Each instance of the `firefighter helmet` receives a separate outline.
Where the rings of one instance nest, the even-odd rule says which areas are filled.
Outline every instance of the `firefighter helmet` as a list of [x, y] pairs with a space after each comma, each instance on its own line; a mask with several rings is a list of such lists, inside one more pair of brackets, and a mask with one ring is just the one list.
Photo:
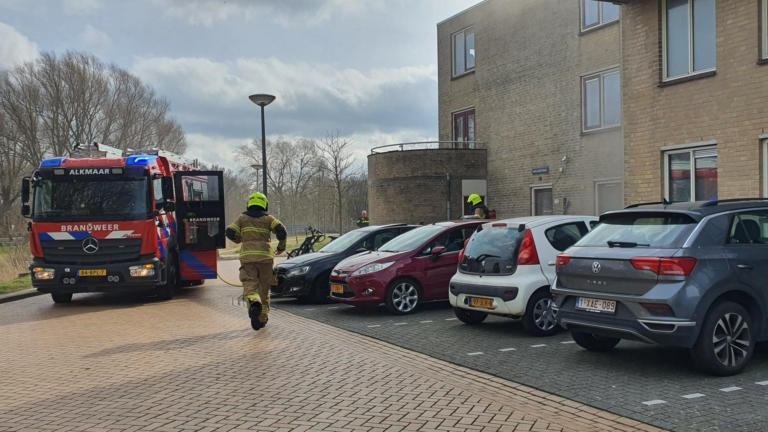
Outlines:
[[268, 206], [268, 201], [267, 196], [260, 192], [258, 192], [250, 195], [247, 206], [249, 208], [252, 206], [257, 206], [267, 210]]
[[468, 198], [467, 203], [471, 204], [471, 205], [475, 206], [481, 203], [482, 201], [481, 197], [477, 194], [471, 194]]

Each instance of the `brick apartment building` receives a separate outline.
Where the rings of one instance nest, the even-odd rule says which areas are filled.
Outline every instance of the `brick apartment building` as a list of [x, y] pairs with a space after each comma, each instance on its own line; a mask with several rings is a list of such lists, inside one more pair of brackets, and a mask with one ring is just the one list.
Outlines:
[[766, 0], [625, 0], [621, 8], [625, 161], [625, 201], [629, 203], [667, 200], [674, 201], [702, 200], [768, 196], [767, 152], [768, 113], [764, 98], [768, 97], [768, 5]]
[[621, 83], [620, 6], [588, 0], [487, 0], [438, 24], [439, 135], [441, 141], [479, 141], [488, 143], [487, 198], [489, 206], [497, 210], [500, 217], [547, 214], [597, 214], [622, 207], [624, 159], [621, 101]]

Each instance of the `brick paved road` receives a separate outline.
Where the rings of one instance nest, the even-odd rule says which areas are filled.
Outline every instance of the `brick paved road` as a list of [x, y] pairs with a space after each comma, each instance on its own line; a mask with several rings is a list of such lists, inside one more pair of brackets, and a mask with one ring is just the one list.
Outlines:
[[764, 350], [756, 354], [746, 372], [736, 377], [721, 378], [705, 375], [693, 369], [686, 350], [665, 348], [624, 341], [611, 353], [590, 353], [573, 344], [569, 334], [564, 333], [548, 338], [535, 338], [525, 334], [520, 324], [502, 318], [490, 318], [478, 326], [468, 326], [455, 319], [452, 309], [446, 303], [426, 305], [425, 311], [406, 317], [390, 316], [383, 308], [367, 310], [338, 305], [304, 305], [288, 299], [277, 301], [275, 306], [283, 310], [375, 338], [443, 360], [480, 371], [663, 428], [684, 431], [768, 431], [768, 353]]
[[[77, 295], [71, 305], [54, 305], [47, 295], [0, 306], [0, 431], [33, 430], [202, 430], [335, 430], [542, 430], [656, 430], [649, 426], [478, 372], [278, 310], [274, 312], [269, 328], [257, 333], [250, 330], [243, 307], [236, 301], [239, 290], [216, 282], [186, 291], [170, 303], [103, 295]], [[237, 262], [222, 263], [227, 277], [236, 278]], [[426, 331], [418, 336], [423, 342], [431, 339]]]

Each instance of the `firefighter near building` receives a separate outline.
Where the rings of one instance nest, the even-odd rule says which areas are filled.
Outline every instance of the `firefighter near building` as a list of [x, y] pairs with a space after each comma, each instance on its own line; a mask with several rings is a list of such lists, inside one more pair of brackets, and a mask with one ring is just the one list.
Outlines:
[[68, 303], [74, 293], [99, 292], [150, 293], [163, 300], [171, 299], [182, 285], [201, 285], [205, 279], [217, 278], [217, 249], [225, 247], [223, 175], [222, 171], [200, 171], [196, 162], [162, 150], [121, 150], [95, 144], [86, 148], [76, 145], [70, 156], [45, 159], [32, 176], [22, 179], [22, 215], [29, 218], [32, 284], [38, 291], [51, 294], [55, 303]]

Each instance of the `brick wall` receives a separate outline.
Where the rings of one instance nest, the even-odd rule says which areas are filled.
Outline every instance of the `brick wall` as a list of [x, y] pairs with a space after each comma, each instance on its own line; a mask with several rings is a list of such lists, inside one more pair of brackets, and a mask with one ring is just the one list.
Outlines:
[[761, 151], [758, 137], [768, 129], [768, 118], [763, 98], [768, 96], [768, 66], [757, 65], [759, 54], [759, 2], [755, 0], [718, 0], [716, 13], [717, 27], [717, 75], [661, 87], [660, 0], [634, 1], [622, 9], [623, 31], [622, 35], [624, 72], [623, 81], [625, 129], [625, 199], [627, 203], [658, 201], [664, 197], [664, 176], [662, 147], [717, 140], [718, 156], [718, 199], [761, 196]]
[[485, 180], [487, 175], [487, 150], [449, 149], [432, 149], [430, 150], [414, 150], [368, 155], [369, 197], [369, 220], [376, 225], [394, 223], [418, 223], [423, 220], [427, 223], [446, 220], [448, 185], [446, 174], [450, 173], [451, 183], [451, 219], [456, 219], [462, 215], [462, 201], [461, 190], [462, 180]]
[[[595, 180], [622, 179], [624, 161], [621, 128], [585, 135], [581, 133], [581, 76], [620, 65], [620, 26], [617, 22], [580, 35], [580, 0], [490, 0], [438, 25], [439, 128], [441, 140], [453, 140], [452, 113], [474, 105], [476, 112], [476, 140], [488, 142], [488, 198], [500, 217], [531, 215], [531, 186], [543, 184], [554, 184], [555, 213], [595, 214]], [[452, 34], [470, 25], [475, 26], [476, 68], [474, 74], [452, 79]], [[533, 176], [531, 169], [549, 167], [549, 175]], [[560, 162], [564, 156], [568, 156], [568, 164]], [[562, 208], [565, 201], [570, 202], [569, 208]]]

